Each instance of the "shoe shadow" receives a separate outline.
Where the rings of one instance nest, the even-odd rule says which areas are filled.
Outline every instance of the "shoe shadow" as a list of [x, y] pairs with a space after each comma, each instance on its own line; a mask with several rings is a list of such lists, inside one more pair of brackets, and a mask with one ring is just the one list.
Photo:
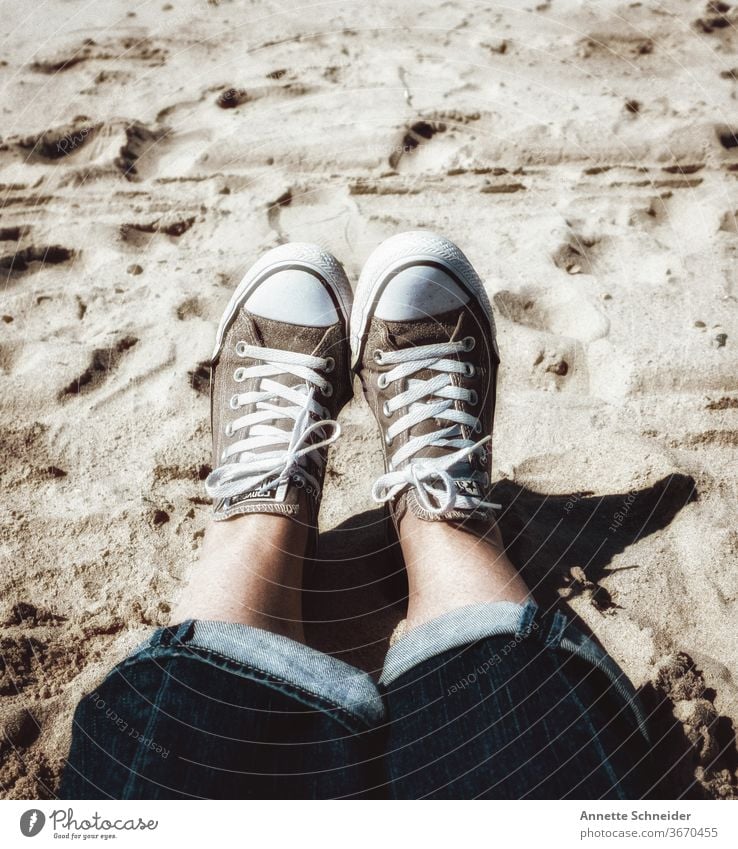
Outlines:
[[[594, 601], [604, 609], [608, 606], [609, 597], [598, 582], [608, 573], [613, 558], [641, 539], [668, 526], [680, 510], [698, 497], [694, 478], [681, 474], [672, 474], [648, 487], [623, 493], [595, 497], [590, 491], [557, 496], [543, 495], [504, 480], [495, 487], [493, 498], [505, 507], [499, 523], [511, 559], [521, 571], [541, 606], [548, 607], [556, 603], [563, 592], [567, 595], [572, 583], [585, 581], [596, 588]], [[638, 568], [637, 563], [620, 568]]]
[[[603, 610], [614, 606], [606, 590], [598, 585], [613, 558], [639, 540], [669, 525], [681, 508], [698, 498], [694, 478], [675, 473], [644, 489], [602, 496], [584, 492], [553, 496], [542, 494], [504, 479], [496, 485], [490, 499], [504, 505], [499, 521], [509, 555], [529, 584], [539, 605], [547, 609], [586, 588], [592, 592], [592, 602]], [[393, 630], [405, 614], [407, 583], [400, 548], [383, 509], [361, 513], [320, 536], [316, 557], [306, 563], [304, 602], [307, 638], [311, 645], [372, 673], [379, 671]]]

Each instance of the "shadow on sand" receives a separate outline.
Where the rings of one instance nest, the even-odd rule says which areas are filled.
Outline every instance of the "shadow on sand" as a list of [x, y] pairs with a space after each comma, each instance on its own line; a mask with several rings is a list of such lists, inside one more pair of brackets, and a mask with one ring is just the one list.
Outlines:
[[[686, 475], [673, 474], [644, 489], [602, 496], [582, 492], [565, 495], [544, 495], [506, 480], [496, 485], [491, 498], [504, 506], [499, 522], [511, 558], [521, 570], [541, 607], [547, 608], [562, 603], [561, 594], [571, 593], [571, 568], [582, 570], [588, 584], [598, 585], [613, 558], [635, 542], [669, 525], [680, 509], [697, 498], [695, 481]], [[305, 617], [310, 623], [308, 634], [312, 645], [372, 672], [380, 669], [391, 632], [404, 615], [407, 587], [402, 556], [391, 525], [381, 508], [356, 515], [334, 529], [321, 535], [317, 557], [308, 563], [305, 578]], [[607, 607], [606, 591], [600, 601]], [[639, 568], [635, 563], [623, 568]]]
[[[499, 522], [510, 557], [523, 574], [539, 605], [547, 609], [558, 606], [572, 616], [583, 631], [591, 633], [564, 601], [585, 587], [592, 591], [592, 602], [602, 610], [615, 607], [600, 580], [610, 572], [611, 560], [639, 540], [668, 526], [681, 509], [698, 498], [694, 478], [674, 473], [643, 489], [601, 496], [586, 492], [550, 496], [541, 494], [507, 480], [497, 483], [491, 498], [504, 506]], [[382, 508], [358, 514], [321, 536], [316, 559], [308, 562], [305, 575], [304, 611], [310, 644], [378, 676], [392, 631], [406, 613], [407, 583], [402, 556], [391, 524]], [[673, 713], [673, 701], [668, 691], [649, 683], [643, 692], [646, 709], [652, 715], [659, 762], [669, 764], [654, 795], [662, 798], [701, 797], [704, 789], [694, 779], [696, 750]], [[736, 747], [723, 746], [721, 760]], [[619, 568], [640, 568], [636, 562]]]

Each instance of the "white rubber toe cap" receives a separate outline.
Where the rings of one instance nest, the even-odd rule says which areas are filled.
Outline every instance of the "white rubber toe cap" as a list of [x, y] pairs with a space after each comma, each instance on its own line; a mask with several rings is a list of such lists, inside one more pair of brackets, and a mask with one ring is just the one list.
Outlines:
[[386, 321], [402, 321], [417, 320], [458, 309], [470, 301], [470, 295], [448, 274], [441, 269], [430, 265], [415, 265], [401, 271], [392, 277], [385, 286], [375, 306], [374, 313], [376, 317]]
[[285, 269], [270, 274], [254, 291], [244, 303], [245, 309], [258, 316], [276, 321], [306, 326], [319, 327], [329, 327], [339, 320], [337, 309], [325, 285], [314, 274], [302, 269]]

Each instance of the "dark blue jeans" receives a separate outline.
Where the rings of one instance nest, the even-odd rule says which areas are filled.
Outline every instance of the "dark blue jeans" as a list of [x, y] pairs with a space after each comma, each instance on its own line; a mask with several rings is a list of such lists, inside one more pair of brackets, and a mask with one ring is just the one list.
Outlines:
[[112, 671], [98, 689], [81, 700], [75, 714], [72, 744], [62, 783], [62, 799], [119, 798], [499, 798], [637, 799], [646, 795], [650, 785], [649, 752], [644, 719], [629, 682], [606, 654], [578, 631], [564, 615], [542, 616], [535, 606], [501, 603], [467, 607], [413, 630], [390, 649], [379, 687], [363, 672], [288, 639], [239, 624], [193, 621], [157, 631], [151, 639]]

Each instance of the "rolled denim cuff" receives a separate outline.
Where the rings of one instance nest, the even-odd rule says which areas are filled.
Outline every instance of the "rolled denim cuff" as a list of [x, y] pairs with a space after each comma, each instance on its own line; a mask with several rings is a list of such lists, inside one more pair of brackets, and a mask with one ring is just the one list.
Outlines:
[[368, 674], [346, 663], [286, 637], [243, 624], [202, 620], [186, 620], [179, 625], [160, 629], [129, 658], [128, 663], [159, 657], [174, 650], [180, 655], [190, 649], [197, 655], [204, 652], [215, 661], [228, 661], [228, 672], [250, 678], [256, 673], [256, 678], [267, 686], [283, 685], [298, 699], [311, 705], [317, 701], [345, 712], [364, 726], [371, 728], [381, 723], [385, 717], [383, 701], [376, 685]]
[[630, 710], [641, 733], [648, 740], [647, 718], [634, 689], [627, 677], [612, 659], [597, 643], [574, 626], [569, 617], [559, 610], [551, 615], [542, 615], [535, 603], [530, 601], [522, 605], [510, 602], [479, 604], [460, 608], [411, 630], [389, 649], [379, 683], [386, 687], [415, 666], [432, 657], [492, 636], [505, 635], [527, 637], [535, 632], [535, 638], [547, 648], [576, 656], [605, 674], [621, 704]]
[[452, 649], [461, 647], [491, 636], [523, 633], [531, 628], [537, 608], [532, 602], [521, 605], [511, 602], [495, 602], [478, 604], [459, 608], [411, 630], [388, 650], [379, 684], [387, 685], [417, 665], [431, 657]]

